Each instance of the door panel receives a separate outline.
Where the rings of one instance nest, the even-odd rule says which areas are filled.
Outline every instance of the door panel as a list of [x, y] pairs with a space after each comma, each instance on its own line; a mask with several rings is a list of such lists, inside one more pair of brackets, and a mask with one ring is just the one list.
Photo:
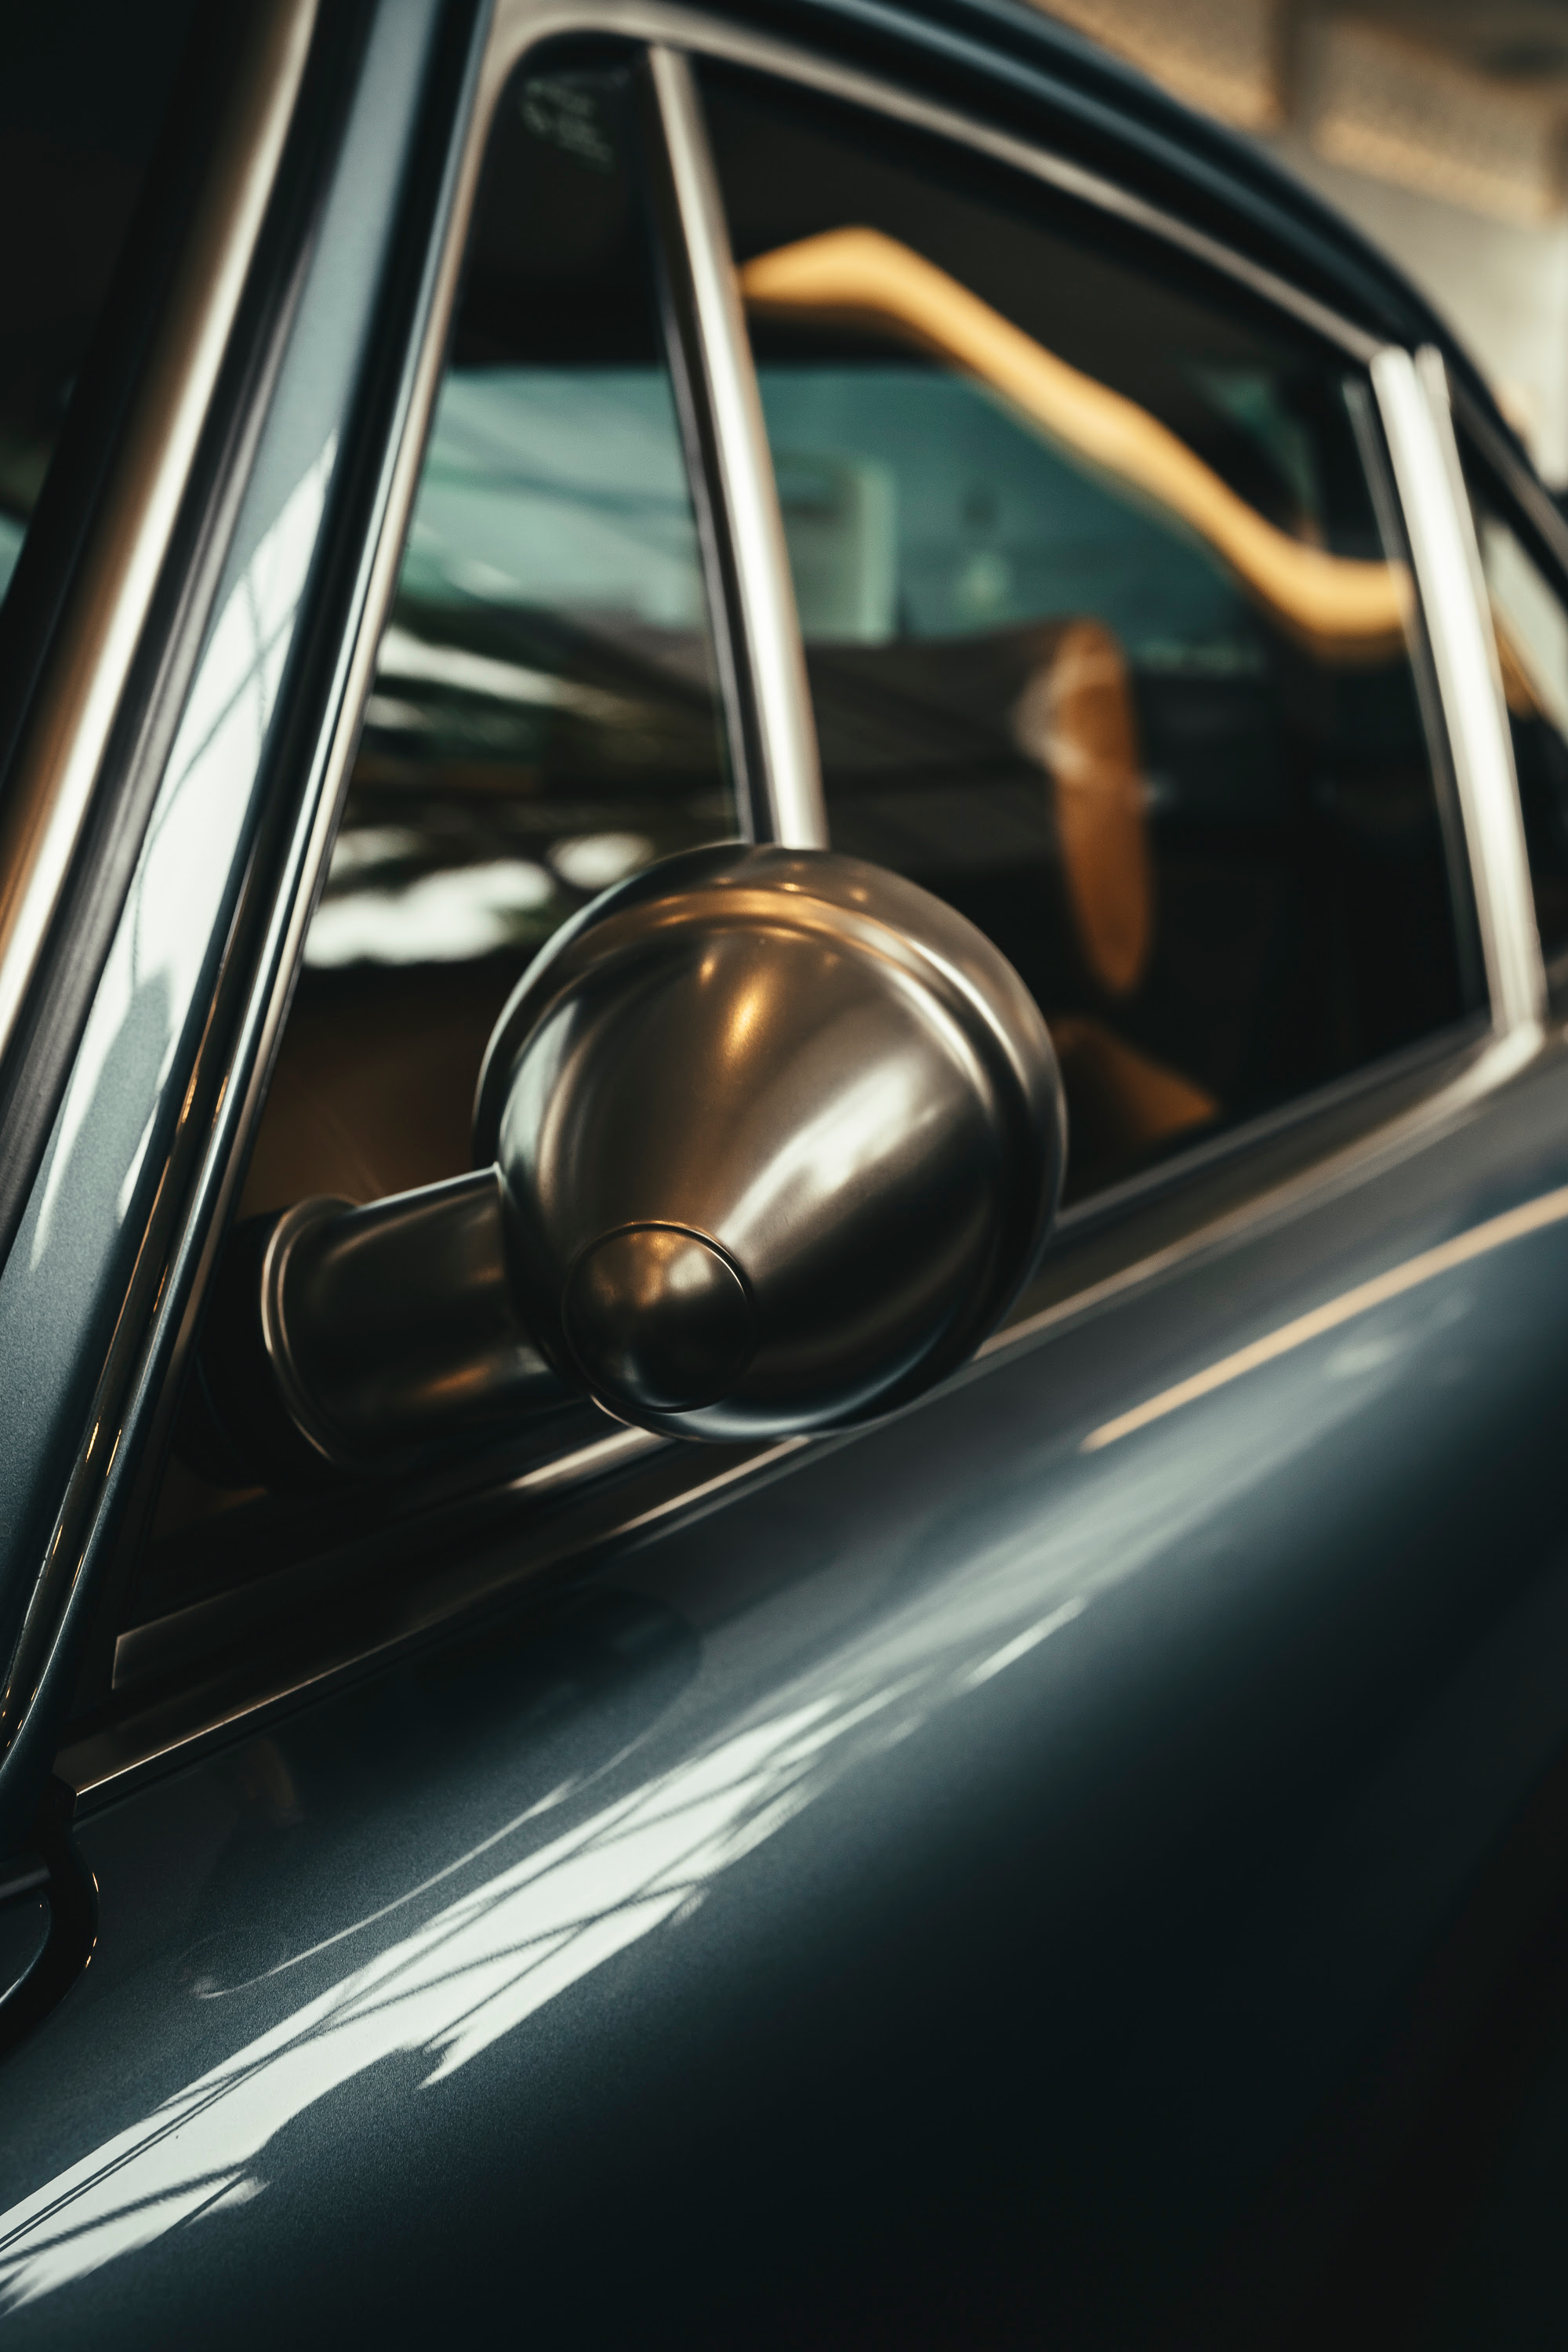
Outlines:
[[[372, 2321], [395, 2339], [483, 2318], [594, 2340], [1135, 2343], [1196, 2296], [1215, 2341], [1212, 2270], [1258, 2197], [1357, 2061], [1395, 2032], [1423, 1958], [1568, 1727], [1557, 1657], [1568, 1614], [1558, 1495], [1568, 1242], [1562, 1053], [1415, 1147], [1369, 1157], [1359, 1179], [1051, 1333], [851, 1444], [815, 1451], [651, 1541], [629, 1541], [476, 1637], [294, 1715], [98, 1812], [79, 1832], [102, 1896], [95, 1966], [10, 2067], [0, 2266], [16, 2342], [167, 2341], [171, 2324], [255, 2343]], [[1535, 1231], [1492, 1240], [1108, 1442], [1119, 1420], [1281, 1327], [1531, 1200]], [[1355, 2182], [1339, 2168], [1298, 2192], [1324, 2248]], [[1267, 2278], [1241, 2315], [1269, 2323]]]

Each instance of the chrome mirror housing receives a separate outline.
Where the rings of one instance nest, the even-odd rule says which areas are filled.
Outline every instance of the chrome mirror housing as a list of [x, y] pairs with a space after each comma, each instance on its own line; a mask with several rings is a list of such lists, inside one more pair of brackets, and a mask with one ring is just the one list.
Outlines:
[[833, 853], [725, 845], [667, 860], [601, 896], [548, 945], [519, 985], [492, 1034], [477, 1092], [474, 1175], [363, 1208], [307, 1202], [237, 1243], [202, 1352], [201, 1380], [231, 1447], [257, 1455], [253, 1433], [286, 1428], [316, 1459], [368, 1470], [411, 1444], [585, 1393], [619, 1419], [656, 1432], [725, 1442], [848, 1426], [896, 1408], [956, 1368], [997, 1323], [1037, 1262], [1054, 1216], [1064, 1158], [1066, 1112], [1046, 1024], [1010, 965], [965, 919], [907, 880]]

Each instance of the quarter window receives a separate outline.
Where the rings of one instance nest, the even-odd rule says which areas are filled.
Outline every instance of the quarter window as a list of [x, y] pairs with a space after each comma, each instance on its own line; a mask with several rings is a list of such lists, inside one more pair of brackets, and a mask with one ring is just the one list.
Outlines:
[[1568, 954], [1568, 612], [1555, 570], [1484, 468], [1472, 457], [1468, 467], [1523, 814], [1537, 922], [1545, 958], [1555, 961]]
[[995, 937], [1034, 991], [1056, 1035], [1069, 1097], [1072, 1192], [1085, 1194], [1173, 1150], [1370, 1064], [1465, 1012], [1443, 822], [1413, 670], [1414, 604], [1403, 550], [1380, 530], [1373, 484], [1383, 458], [1367, 386], [1342, 361], [1043, 197], [866, 119], [730, 70], [710, 69], [704, 87], [805, 635], [834, 845], [899, 869], [950, 899]]

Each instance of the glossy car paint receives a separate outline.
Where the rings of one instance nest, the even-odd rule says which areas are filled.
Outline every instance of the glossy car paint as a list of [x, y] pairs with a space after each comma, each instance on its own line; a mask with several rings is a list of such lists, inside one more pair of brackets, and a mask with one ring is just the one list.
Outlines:
[[[1396, 2055], [1431, 1963], [1568, 1730], [1560, 1426], [1568, 1362], [1568, 1064], [1555, 1033], [1542, 1050], [1460, 1043], [1418, 1108], [1123, 1281], [1101, 1286], [891, 1423], [801, 1452], [513, 1594], [503, 1610], [79, 1811], [76, 1839], [99, 1884], [99, 1937], [86, 1973], [5, 2065], [0, 2284], [17, 2343], [327, 2340], [354, 2327], [403, 2342], [479, 2323], [542, 2339], [901, 2343], [1280, 2340], [1385, 2163], [1406, 2147], [1422, 2079]], [[1040, 92], [1095, 139], [1268, 243], [1277, 259], [1373, 312], [1396, 307], [1373, 269], [1253, 167], [1050, 36], [997, 14], [898, 26], [846, 9], [831, 18], [847, 44]], [[1335, 2130], [1335, 2101], [1374, 2070], [1415, 2088], [1355, 2135]], [[1261, 2210], [1284, 2253], [1249, 2271]]]
[[[83, 1983], [8, 2064], [3, 2268], [16, 2341], [166, 2341], [171, 2325], [257, 2342], [374, 2320], [396, 2341], [480, 2313], [557, 2336], [954, 2341], [1068, 2326], [1070, 2340], [1120, 2342], [1181, 2306], [1328, 2094], [1382, 2033], [1507, 1819], [1568, 1730], [1559, 1654], [1568, 1612], [1558, 1504], [1568, 1269], [1568, 1068], [1558, 1054], [1342, 1190], [991, 1363], [879, 1431], [818, 1453], [648, 1543], [629, 1543], [510, 1617], [112, 1804], [79, 1832], [102, 1902], [100, 1943]], [[1232, 1353], [1329, 1302], [1530, 1202], [1541, 1218], [1107, 1444], [1094, 1433]]]

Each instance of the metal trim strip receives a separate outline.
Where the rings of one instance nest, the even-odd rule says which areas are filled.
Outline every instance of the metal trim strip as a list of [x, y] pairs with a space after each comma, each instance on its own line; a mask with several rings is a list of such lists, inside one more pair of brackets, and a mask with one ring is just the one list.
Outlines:
[[1540, 1031], [1546, 1006], [1546, 982], [1534, 913], [1522, 817], [1503, 699], [1500, 665], [1471, 512], [1464, 489], [1442, 356], [1429, 346], [1416, 356], [1392, 345], [1376, 355], [1370, 370], [1391, 457], [1451, 747], [1495, 1030], [1500, 1035]]
[[719, 492], [732, 557], [731, 588], [757, 727], [757, 747], [770, 819], [767, 836], [788, 846], [827, 847], [829, 842], [812, 704], [776, 484], [729, 242], [728, 229], [694, 79], [685, 56], [657, 43], [648, 51], [648, 61], [689, 278], [700, 367], [711, 425]]
[[[725, 1457], [708, 1475], [668, 1495], [638, 1500], [588, 1538], [542, 1543], [526, 1565], [481, 1566], [456, 1597], [437, 1591], [425, 1606], [414, 1606], [395, 1627], [379, 1627], [370, 1640], [266, 1680], [257, 1691], [229, 1700], [206, 1696], [205, 1708], [188, 1727], [172, 1727], [160, 1710], [84, 1735], [58, 1754], [55, 1771], [77, 1795], [79, 1811], [96, 1810], [154, 1774], [176, 1768], [247, 1724], [265, 1720], [359, 1679], [468, 1620], [509, 1606], [516, 1591], [590, 1550], [601, 1551], [665, 1528], [674, 1520], [704, 1515], [728, 1489], [744, 1481], [763, 1481], [783, 1470], [805, 1446], [843, 1444], [844, 1438], [787, 1439], [762, 1447], [737, 1463]], [[602, 1455], [616, 1443], [612, 1439], [583, 1453]], [[676, 1442], [655, 1440], [654, 1451], [672, 1450]], [[600, 1471], [621, 1466], [619, 1462], [600, 1460]], [[626, 1449], [622, 1460], [634, 1458], [638, 1449]]]

